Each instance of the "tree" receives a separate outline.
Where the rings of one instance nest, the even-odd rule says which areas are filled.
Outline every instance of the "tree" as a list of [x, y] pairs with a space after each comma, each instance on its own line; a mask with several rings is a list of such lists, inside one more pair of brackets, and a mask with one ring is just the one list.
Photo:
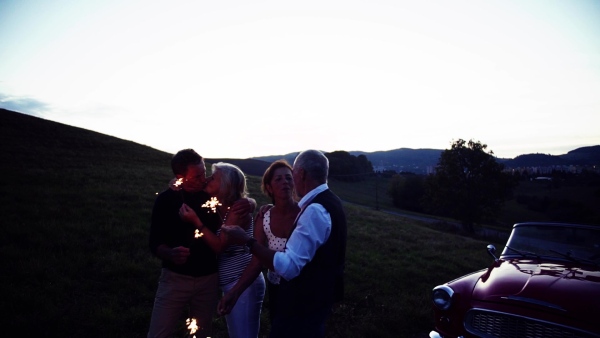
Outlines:
[[391, 196], [394, 206], [399, 208], [418, 212], [422, 211], [421, 201], [424, 194], [424, 179], [422, 175], [417, 175], [413, 173], [402, 174], [394, 175], [391, 180], [387, 193]]
[[452, 217], [461, 221], [467, 231], [474, 232], [474, 225], [484, 220], [493, 220], [500, 211], [505, 201], [512, 196], [512, 192], [518, 183], [508, 173], [503, 172], [504, 166], [496, 161], [492, 151], [486, 152], [487, 145], [471, 140], [467, 141], [460, 139], [452, 143], [451, 149], [444, 150], [440, 157], [435, 173], [427, 177], [425, 191], [424, 202], [428, 210], [434, 213]]
[[336, 151], [325, 154], [329, 161], [329, 177], [332, 178], [343, 181], [361, 181], [373, 173], [373, 168], [371, 163], [365, 155], [354, 156], [345, 151]]

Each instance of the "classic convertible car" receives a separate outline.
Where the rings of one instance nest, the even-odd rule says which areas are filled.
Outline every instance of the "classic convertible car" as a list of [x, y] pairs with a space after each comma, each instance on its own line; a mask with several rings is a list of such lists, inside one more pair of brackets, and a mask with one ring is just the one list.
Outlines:
[[571, 224], [530, 222], [515, 224], [505, 247], [498, 258], [494, 245], [488, 245], [487, 250], [493, 260], [489, 267], [435, 287], [432, 292], [435, 329], [429, 333], [429, 337], [497, 337], [501, 338], [520, 337], [560, 338], [567, 337], [600, 337], [600, 226]]

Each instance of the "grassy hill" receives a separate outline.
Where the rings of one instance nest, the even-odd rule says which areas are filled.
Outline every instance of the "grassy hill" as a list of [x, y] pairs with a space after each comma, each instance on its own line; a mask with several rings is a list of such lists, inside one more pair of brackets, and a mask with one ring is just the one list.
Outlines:
[[[2, 268], [0, 307], [4, 310], [0, 325], [5, 332], [16, 332], [15, 336], [48, 337], [144, 337], [147, 330], [161, 263], [149, 253], [147, 242], [151, 209], [156, 194], [165, 188], [172, 176], [169, 164], [171, 154], [103, 134], [0, 109], [0, 148], [3, 160], [0, 164], [2, 232], [0, 239], [0, 261]], [[348, 233], [346, 299], [333, 315], [327, 329], [327, 337], [423, 337], [432, 327], [430, 292], [433, 286], [478, 268], [486, 267], [492, 260], [485, 253], [486, 242], [432, 230], [414, 221], [348, 203]], [[249, 176], [249, 190], [260, 205], [266, 202], [259, 189], [260, 176]], [[215, 318], [215, 337], [227, 337], [224, 318]], [[261, 337], [268, 335], [268, 321], [263, 317]], [[179, 337], [186, 335], [183, 316]], [[502, 243], [493, 243], [501, 250]]]

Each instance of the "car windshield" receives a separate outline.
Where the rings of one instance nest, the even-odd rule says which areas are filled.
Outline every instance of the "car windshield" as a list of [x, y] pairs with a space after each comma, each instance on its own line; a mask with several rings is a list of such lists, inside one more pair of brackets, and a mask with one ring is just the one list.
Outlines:
[[506, 245], [501, 256], [541, 257], [548, 258], [548, 257], [586, 264], [592, 264], [598, 266], [600, 263], [600, 226], [585, 226], [553, 224], [516, 224]]

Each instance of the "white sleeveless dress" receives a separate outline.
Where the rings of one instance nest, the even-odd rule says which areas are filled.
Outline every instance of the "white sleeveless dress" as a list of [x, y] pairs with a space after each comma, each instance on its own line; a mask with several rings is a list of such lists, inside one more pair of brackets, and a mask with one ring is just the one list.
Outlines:
[[[268, 240], [268, 247], [272, 250], [278, 251], [282, 251], [285, 249], [287, 238], [276, 237], [271, 230], [271, 221], [270, 217], [271, 209], [270, 209], [263, 215], [263, 228], [266, 236]], [[279, 284], [281, 276], [274, 271], [268, 270], [267, 275], [267, 279], [273, 284]]]

